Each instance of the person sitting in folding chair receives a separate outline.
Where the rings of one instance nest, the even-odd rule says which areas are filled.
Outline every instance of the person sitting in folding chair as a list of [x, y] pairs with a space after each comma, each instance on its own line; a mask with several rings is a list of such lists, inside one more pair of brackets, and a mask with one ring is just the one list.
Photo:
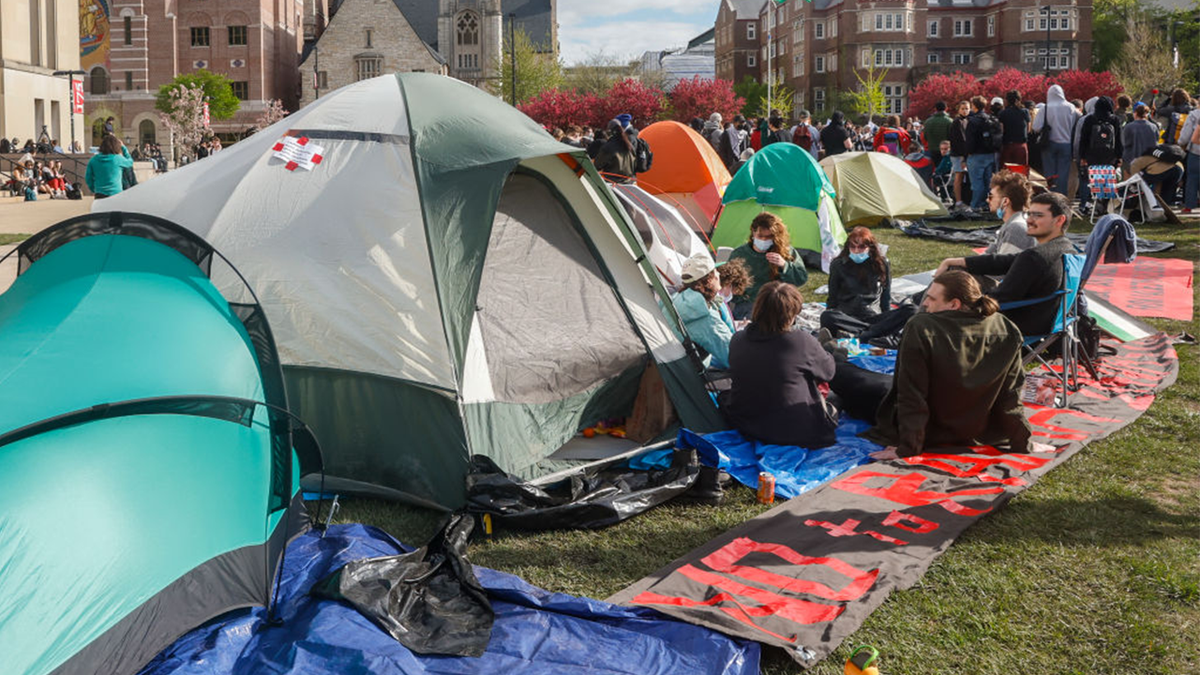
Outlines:
[[1011, 452], [1033, 451], [1030, 429], [1019, 397], [1024, 381], [1021, 353], [1022, 337], [1011, 321], [998, 312], [997, 302], [983, 294], [974, 278], [962, 270], [952, 270], [937, 276], [924, 295], [921, 312], [911, 319], [900, 342], [893, 384], [878, 408], [876, 425], [860, 435], [887, 447], [871, 456], [877, 459], [913, 456], [942, 446], [961, 450], [982, 444], [1008, 446]]
[[[1062, 255], [1075, 252], [1075, 248], [1065, 233], [1072, 210], [1069, 200], [1059, 193], [1049, 192], [1033, 197], [1026, 213], [1027, 231], [1037, 242], [1037, 246], [1016, 254], [979, 255], [968, 258], [949, 258], [943, 261], [934, 274], [934, 280], [952, 267], [964, 268], [973, 275], [1003, 275], [1003, 280], [989, 295], [998, 302], [1003, 303], [1041, 298], [1052, 295], [1060, 289], [1063, 278]], [[1054, 303], [1038, 303], [1005, 310], [1005, 314], [1014, 322], [1024, 335], [1042, 335], [1051, 331], [1058, 309]]]

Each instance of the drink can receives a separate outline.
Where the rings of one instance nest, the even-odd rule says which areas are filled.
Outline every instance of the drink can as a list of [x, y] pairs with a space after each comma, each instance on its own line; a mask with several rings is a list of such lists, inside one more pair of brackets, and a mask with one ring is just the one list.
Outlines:
[[773, 504], [775, 495], [776, 480], [772, 473], [766, 472], [760, 472], [757, 493], [757, 499], [759, 503], [766, 504]]

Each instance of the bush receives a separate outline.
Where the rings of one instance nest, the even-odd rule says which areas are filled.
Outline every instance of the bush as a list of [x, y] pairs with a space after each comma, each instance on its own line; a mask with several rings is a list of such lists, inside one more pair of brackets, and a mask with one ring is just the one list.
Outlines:
[[746, 101], [736, 94], [731, 81], [718, 79], [703, 79], [696, 76], [690, 80], [682, 80], [676, 84], [669, 97], [672, 109], [671, 119], [687, 124], [692, 119], [698, 117], [705, 120], [714, 112], [719, 112], [724, 120], [729, 120], [741, 111]]

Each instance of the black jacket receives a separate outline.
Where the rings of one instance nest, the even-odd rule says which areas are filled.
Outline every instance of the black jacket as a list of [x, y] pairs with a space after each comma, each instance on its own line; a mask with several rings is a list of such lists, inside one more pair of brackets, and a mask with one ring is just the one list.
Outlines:
[[806, 330], [796, 330], [780, 335], [763, 333], [752, 323], [746, 329], [736, 333], [730, 343], [729, 357], [732, 385], [722, 409], [729, 423], [748, 438], [768, 443], [813, 448], [825, 447], [834, 443], [836, 424], [827, 418], [817, 383], [831, 381], [835, 373], [835, 361]]
[[[1001, 304], [1014, 301], [1040, 298], [1052, 295], [1061, 287], [1063, 271], [1062, 255], [1077, 252], [1069, 239], [1065, 235], [1016, 254], [972, 256], [965, 259], [967, 272], [977, 275], [1003, 275], [1003, 282], [989, 294]], [[1004, 314], [1015, 323], [1024, 335], [1042, 335], [1050, 332], [1060, 305], [1055, 300], [1012, 309], [1004, 310]]]
[[[1113, 101], [1108, 96], [1101, 96], [1096, 102], [1093, 112], [1082, 120], [1079, 141], [1079, 156], [1090, 164], [1095, 165], [1116, 165], [1122, 156], [1123, 147], [1121, 141], [1122, 119], [1113, 112], [1114, 108]], [[1106, 148], [1097, 143], [1093, 143], [1092, 132], [1096, 126], [1105, 121], [1111, 124], [1114, 136], [1111, 148]]]
[[968, 117], [955, 117], [951, 125], [949, 135], [949, 139], [951, 143], [951, 156], [956, 157], [962, 157], [967, 155], [967, 138], [966, 134]]
[[999, 118], [1004, 130], [1003, 137], [1003, 143], [1010, 144], [1026, 143], [1028, 136], [1028, 125], [1030, 118], [1028, 111], [1023, 108], [1014, 106], [1007, 106], [999, 113]]
[[995, 149], [989, 146], [984, 137], [991, 116], [984, 112], [973, 112], [968, 115], [965, 133], [967, 155], [986, 154], [994, 153]]
[[863, 263], [855, 263], [847, 258], [839, 256], [830, 263], [829, 278], [829, 293], [826, 302], [827, 309], [840, 311], [855, 318], [862, 319], [872, 317], [890, 309], [890, 263], [884, 258], [885, 274], [881, 280], [870, 260]]
[[842, 124], [830, 123], [823, 128], [820, 133], [820, 140], [826, 156], [831, 156], [847, 152], [845, 145], [845, 140], [851, 137], [849, 130]]

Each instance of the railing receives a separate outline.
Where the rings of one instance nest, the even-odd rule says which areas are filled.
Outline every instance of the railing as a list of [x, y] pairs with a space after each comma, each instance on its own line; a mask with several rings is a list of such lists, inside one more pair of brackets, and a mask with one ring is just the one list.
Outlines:
[[[48, 153], [30, 153], [35, 162], [61, 161], [66, 181], [77, 185], [83, 194], [90, 194], [84, 181], [86, 166], [92, 155], [88, 154], [70, 154], [52, 152]], [[0, 172], [4, 177], [3, 182], [7, 182], [13, 171], [13, 167], [20, 163], [21, 158], [25, 157], [26, 153], [0, 154]]]

